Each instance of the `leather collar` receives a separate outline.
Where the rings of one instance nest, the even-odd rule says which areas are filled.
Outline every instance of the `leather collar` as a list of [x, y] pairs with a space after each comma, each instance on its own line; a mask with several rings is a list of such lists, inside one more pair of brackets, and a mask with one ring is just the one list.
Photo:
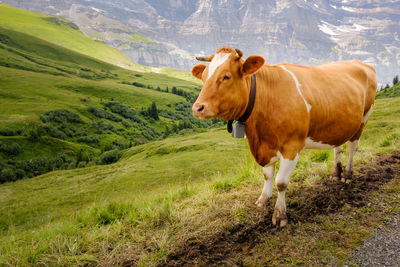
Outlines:
[[[251, 77], [251, 87], [249, 95], [249, 99], [247, 107], [244, 113], [237, 121], [243, 124], [245, 124], [245, 123], [250, 116], [253, 110], [255, 101], [256, 91], [256, 76], [254, 73]], [[227, 129], [230, 134], [232, 131], [232, 124], [234, 120], [229, 120], [227, 124]]]

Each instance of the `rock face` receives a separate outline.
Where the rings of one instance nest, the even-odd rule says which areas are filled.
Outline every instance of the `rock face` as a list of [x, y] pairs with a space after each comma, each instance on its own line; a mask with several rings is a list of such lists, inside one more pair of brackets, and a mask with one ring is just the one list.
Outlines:
[[[389, 0], [373, 0], [365, 1], [343, 0], [172, 0], [18, 0], [7, 2], [14, 6], [61, 16], [71, 20], [85, 33], [102, 40], [122, 50], [133, 60], [142, 64], [154, 66], [167, 66], [184, 69], [188, 69], [195, 64], [190, 54], [210, 54], [223, 45], [228, 45], [243, 50], [245, 56], [251, 54], [261, 54], [271, 64], [282, 62], [302, 64], [318, 64], [337, 60], [357, 58], [377, 68], [379, 83], [388, 83], [395, 75], [400, 73], [400, 2]], [[138, 38], [139, 33], [148, 38]]]

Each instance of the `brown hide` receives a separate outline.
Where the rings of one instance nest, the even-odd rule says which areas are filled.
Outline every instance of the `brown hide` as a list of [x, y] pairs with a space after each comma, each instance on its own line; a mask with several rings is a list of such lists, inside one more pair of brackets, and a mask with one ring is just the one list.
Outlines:
[[[362, 122], [364, 116], [373, 105], [377, 85], [375, 72], [373, 68], [356, 60], [339, 62], [317, 66], [304, 66], [288, 64], [253, 66], [250, 71], [243, 59], [238, 60], [234, 50], [222, 50], [233, 52], [228, 60], [218, 67], [214, 74], [208, 78], [208, 67], [196, 67], [196, 77], [200, 77], [205, 84], [193, 108], [194, 115], [203, 118], [219, 117], [226, 120], [237, 119], [244, 111], [247, 105], [251, 79], [248, 73], [256, 71], [257, 91], [255, 103], [253, 111], [246, 123], [246, 134], [251, 151], [257, 162], [262, 166], [274, 163], [278, 160], [276, 153], [280, 152], [284, 158], [293, 160], [304, 147], [307, 136], [313, 141], [336, 146], [359, 139], [364, 126]], [[303, 98], [298, 91], [294, 78], [282, 66], [292, 73], [297, 78]], [[253, 56], [252, 63], [263, 60], [260, 56]], [[311, 110], [307, 111], [304, 99], [311, 105]], [[208, 116], [202, 116], [199, 110], [204, 113]], [[223, 79], [229, 74], [229, 80]]]

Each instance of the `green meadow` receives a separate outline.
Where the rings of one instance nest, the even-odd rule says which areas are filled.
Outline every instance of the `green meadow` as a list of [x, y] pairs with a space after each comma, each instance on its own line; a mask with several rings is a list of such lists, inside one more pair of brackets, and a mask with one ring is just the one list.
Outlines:
[[[129, 149], [117, 163], [104, 166], [94, 166], [76, 170], [56, 171], [31, 179], [0, 185], [1, 238], [0, 261], [5, 264], [24, 266], [33, 265], [77, 265], [109, 263], [135, 253], [137, 262], [144, 265], [159, 263], [174, 247], [174, 243], [183, 238], [218, 228], [231, 221], [246, 220], [246, 213], [256, 208], [250, 205], [256, 200], [262, 187], [261, 168], [254, 163], [247, 147], [246, 140], [232, 139], [224, 129], [215, 129], [193, 135], [172, 137], [165, 140], [152, 142]], [[373, 160], [376, 155], [393, 151], [400, 146], [400, 98], [389, 98], [384, 100], [378, 100], [361, 140], [360, 150], [356, 156], [356, 166]], [[311, 186], [321, 179], [325, 179], [333, 166], [333, 153], [329, 150], [324, 151], [304, 150], [292, 176], [290, 187]], [[149, 237], [155, 250], [148, 251], [140, 249]], [[352, 244], [366, 235], [354, 235]], [[335, 249], [342, 249], [337, 243]], [[292, 195], [302, 193], [294, 191]]]
[[[266, 224], [265, 211], [256, 208], [254, 204], [262, 189], [263, 179], [260, 166], [255, 163], [249, 151], [246, 139], [233, 139], [219, 120], [200, 121], [191, 116], [190, 107], [194, 97], [198, 94], [200, 85], [189, 77], [191, 73], [167, 69], [152, 69], [152, 73], [131, 64], [119, 51], [86, 37], [68, 21], [36, 13], [15, 9], [0, 3], [0, 174], [13, 178], [0, 183], [0, 266], [90, 266], [95, 265], [118, 266], [124, 265], [151, 266], [167, 264], [171, 255], [186, 245], [234, 235], [234, 230], [241, 226]], [[266, 231], [248, 251], [240, 252], [242, 264], [251, 266], [272, 265], [344, 265], [352, 252], [376, 226], [383, 223], [387, 215], [399, 212], [400, 177], [395, 175], [394, 180], [369, 193], [369, 205], [362, 207], [344, 205], [333, 214], [319, 214], [315, 220], [293, 222], [290, 217], [287, 229]], [[376, 158], [397, 150], [400, 146], [400, 107], [399, 84], [378, 93], [375, 107], [361, 139], [360, 149], [355, 158], [355, 168], [357, 172], [372, 164]], [[307, 191], [324, 183], [333, 167], [333, 151], [304, 150], [301, 155], [289, 185], [287, 201], [295, 215], [296, 204]], [[143, 36], [131, 36], [136, 41], [148, 41]], [[267, 209], [273, 206], [274, 201], [270, 201]]]
[[5, 28], [31, 35], [57, 45], [65, 46], [72, 50], [103, 61], [112, 63], [112, 64], [129, 68], [133, 68], [134, 66], [130, 60], [121, 52], [108, 46], [104, 42], [96, 41], [82, 34], [77, 27], [67, 20], [60, 18], [55, 18], [47, 15], [14, 8], [6, 4], [0, 4], [0, 25]]

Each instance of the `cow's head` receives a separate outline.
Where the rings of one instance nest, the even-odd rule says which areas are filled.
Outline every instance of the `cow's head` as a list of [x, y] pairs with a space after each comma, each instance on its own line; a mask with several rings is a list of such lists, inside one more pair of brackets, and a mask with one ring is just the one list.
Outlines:
[[193, 67], [192, 72], [193, 76], [203, 81], [203, 87], [196, 101], [192, 106], [193, 115], [202, 119], [208, 119], [218, 117], [226, 120], [237, 119], [244, 112], [248, 99], [250, 84], [248, 76], [256, 72], [264, 63], [264, 59], [260, 56], [249, 56], [246, 60], [242, 59], [242, 51], [224, 47], [218, 50], [215, 55], [207, 57], [197, 57], [198, 60], [211, 62], [208, 66], [203, 64], [199, 64]]

